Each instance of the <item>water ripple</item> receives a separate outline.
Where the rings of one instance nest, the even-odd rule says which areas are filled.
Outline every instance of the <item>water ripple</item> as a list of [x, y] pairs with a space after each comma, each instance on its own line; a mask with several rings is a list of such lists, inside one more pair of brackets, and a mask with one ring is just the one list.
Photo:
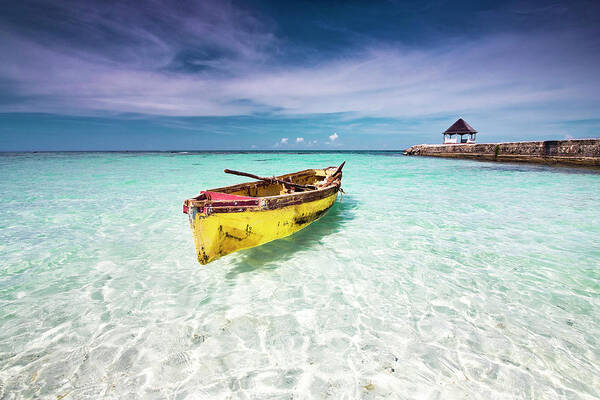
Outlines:
[[[600, 397], [600, 270], [600, 175], [584, 171], [520, 165], [402, 157], [376, 153], [288, 154], [254, 154], [88, 154], [0, 155], [0, 398], [207, 398], [557, 398], [590, 399]], [[344, 185], [347, 195], [324, 218], [296, 235], [225, 257], [205, 267], [197, 265], [187, 219], [181, 213], [181, 201], [202, 189], [240, 182], [239, 178], [221, 173], [229, 167], [267, 175], [338, 163], [346, 159]]]

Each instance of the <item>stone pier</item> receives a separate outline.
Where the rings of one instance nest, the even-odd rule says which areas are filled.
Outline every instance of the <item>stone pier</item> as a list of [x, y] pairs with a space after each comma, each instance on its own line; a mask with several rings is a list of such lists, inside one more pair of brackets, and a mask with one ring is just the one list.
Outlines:
[[593, 139], [581, 139], [546, 141], [462, 144], [415, 145], [406, 150], [404, 154], [409, 155], [470, 159], [490, 161], [509, 162], [524, 162], [563, 165], [575, 165], [600, 168], [600, 138]]

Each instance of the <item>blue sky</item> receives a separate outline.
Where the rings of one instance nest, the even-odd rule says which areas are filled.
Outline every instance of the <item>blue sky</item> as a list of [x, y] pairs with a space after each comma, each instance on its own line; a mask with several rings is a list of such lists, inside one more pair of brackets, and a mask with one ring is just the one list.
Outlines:
[[600, 3], [591, 1], [558, 2], [518, 1], [513, 2], [381, 1], [243, 1], [23, 1], [6, 2], [0, 17], [0, 150], [151, 150], [404, 149], [412, 144], [441, 142], [441, 132], [461, 116], [479, 131], [479, 142], [596, 137], [600, 136]]

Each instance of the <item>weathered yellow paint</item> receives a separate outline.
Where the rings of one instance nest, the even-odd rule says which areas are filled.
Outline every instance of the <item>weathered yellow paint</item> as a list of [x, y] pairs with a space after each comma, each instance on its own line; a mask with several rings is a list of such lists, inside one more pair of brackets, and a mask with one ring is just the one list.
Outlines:
[[206, 264], [232, 252], [257, 246], [292, 234], [314, 222], [326, 213], [336, 200], [337, 192], [327, 197], [318, 200], [271, 210], [237, 212], [229, 213], [214, 213], [207, 216], [200, 212], [192, 212], [190, 221], [195, 243], [198, 260], [201, 264]]

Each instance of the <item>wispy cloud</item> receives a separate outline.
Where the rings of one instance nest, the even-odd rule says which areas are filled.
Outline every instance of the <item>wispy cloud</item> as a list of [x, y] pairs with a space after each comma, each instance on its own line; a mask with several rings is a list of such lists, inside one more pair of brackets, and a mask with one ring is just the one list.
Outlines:
[[300, 137], [297, 137], [296, 139], [296, 143], [300, 143], [304, 142], [304, 138]]
[[[571, 105], [568, 112], [577, 114], [576, 118], [590, 118], [596, 115], [600, 101], [597, 96], [600, 85], [591, 64], [599, 61], [585, 44], [575, 47], [544, 37], [500, 36], [431, 51], [394, 49], [390, 48], [366, 50], [353, 58], [325, 63], [319, 66], [280, 70], [276, 67], [248, 65], [244, 73], [237, 73], [233, 65], [242, 61], [222, 61], [230, 75], [224, 77], [220, 71], [195, 74], [180, 74], [158, 68], [140, 68], [136, 64], [120, 63], [98, 60], [88, 53], [64, 48], [51, 48], [22, 37], [6, 34], [0, 39], [0, 52], [14, 54], [0, 64], [0, 77], [9, 84], [4, 96], [12, 99], [0, 104], [0, 111], [29, 111], [82, 113], [119, 112], [179, 116], [204, 116], [247, 115], [259, 112], [285, 115], [346, 112], [361, 115], [403, 118], [443, 113], [462, 113], [503, 108], [538, 109], [542, 106], [564, 113], [563, 103]], [[40, 74], [39, 65], [45, 65], [44, 74]], [[527, 46], [520, 45], [525, 39]]]

